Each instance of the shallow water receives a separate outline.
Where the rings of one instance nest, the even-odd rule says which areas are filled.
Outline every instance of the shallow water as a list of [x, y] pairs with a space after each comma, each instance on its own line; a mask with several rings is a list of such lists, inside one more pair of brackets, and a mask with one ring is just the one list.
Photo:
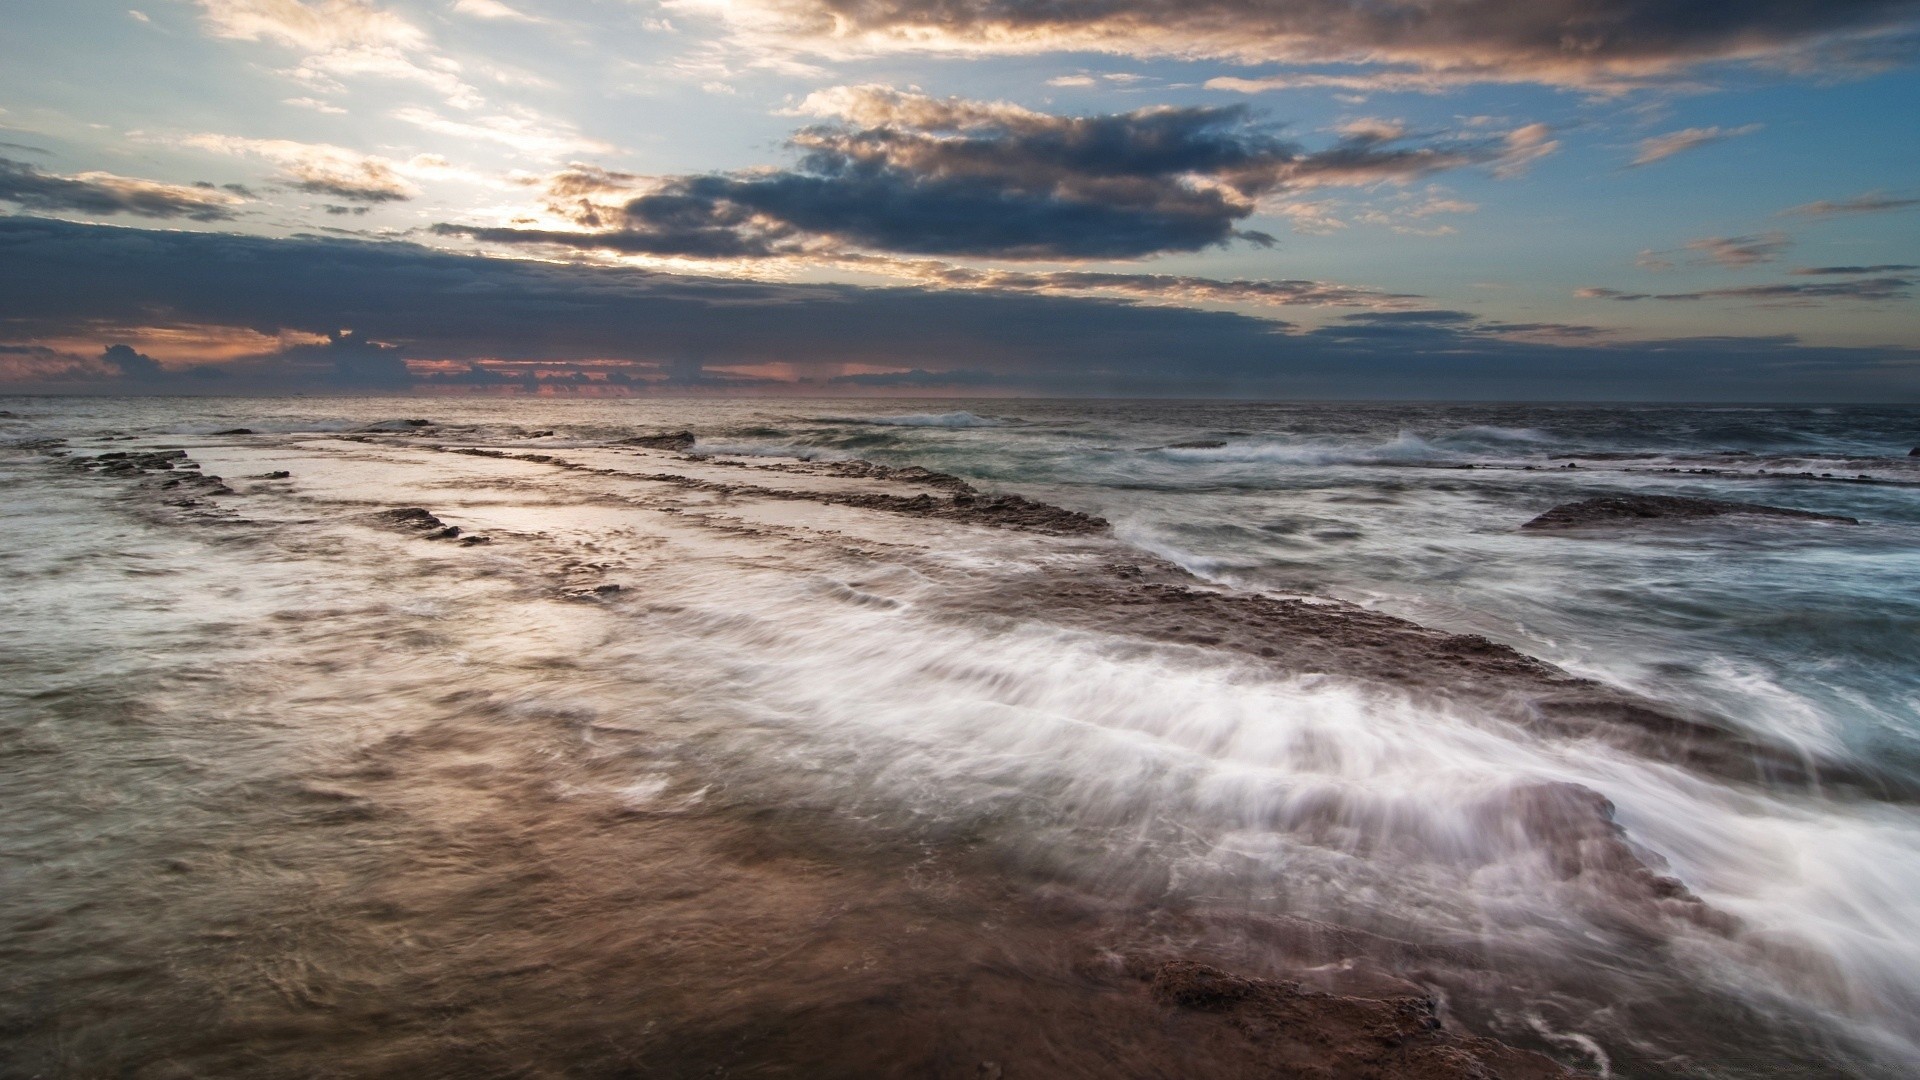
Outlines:
[[[1165, 941], [1254, 970], [1346, 984], [1333, 946], [1267, 943], [1223, 917], [1300, 918], [1382, 936], [1356, 956], [1447, 999], [1460, 1024], [1620, 1075], [1899, 1075], [1920, 1043], [1920, 812], [1873, 792], [1744, 784], [1587, 739], [1546, 736], [1439, 686], [1386, 685], [1335, 671], [1279, 672], [1232, 651], [1089, 628], [1000, 584], [1114, 557], [994, 530], [871, 521], [847, 510], [652, 493], [636, 481], [319, 435], [427, 416], [439, 441], [589, 458], [631, 434], [691, 428], [702, 451], [919, 464], [1110, 518], [1120, 542], [1234, 590], [1340, 598], [1447, 630], [1476, 633], [1774, 745], [1920, 782], [1920, 464], [1916, 410], [890, 402], [11, 401], [0, 440], [66, 437], [74, 454], [174, 445], [239, 487], [233, 524], [168, 519], [117, 485], [28, 450], [5, 454], [6, 529], [0, 547], [4, 705], [6, 1050], [10, 1073], [331, 1075], [746, 1074], [953, 1071], [1101, 1075], [1058, 1047], [1061, 1031], [1095, 1031], [1153, 1076], [1151, 1050], [1125, 1042], [1138, 1019], [1086, 967], [1089, 957]], [[1579, 784], [1612, 800], [1632, 846], [1739, 928], [1676, 921], [1557, 873], [1514, 806], [1541, 783]], [[1614, 491], [1707, 495], [1856, 516], [1862, 525], [1734, 522], [1598, 535], [1524, 535], [1517, 526], [1558, 502]], [[377, 533], [352, 515], [415, 504], [496, 540], [464, 550]], [[992, 615], [952, 600], [981, 588], [1007, 593]], [[282, 467], [292, 480], [237, 483]]]

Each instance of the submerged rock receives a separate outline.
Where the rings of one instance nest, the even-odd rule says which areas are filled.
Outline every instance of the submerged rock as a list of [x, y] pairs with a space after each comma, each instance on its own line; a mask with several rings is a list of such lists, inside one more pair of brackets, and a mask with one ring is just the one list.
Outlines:
[[276, 470], [254, 477], [258, 479], [271, 480], [290, 479], [292, 474], [288, 471], [282, 470]]
[[1582, 500], [1557, 506], [1525, 523], [1520, 528], [1531, 530], [1571, 529], [1645, 523], [1652, 521], [1687, 521], [1735, 515], [1858, 524], [1857, 519], [1782, 507], [1691, 497], [1651, 495], [1614, 495]]
[[1228, 445], [1224, 440], [1213, 440], [1201, 439], [1166, 444], [1166, 449], [1219, 449]]
[[643, 436], [636, 436], [621, 441], [618, 445], [667, 450], [689, 450], [696, 442], [696, 436], [689, 431], [682, 431]]
[[387, 433], [412, 431], [433, 426], [432, 420], [420, 418], [404, 418], [374, 422], [353, 430], [362, 433]]
[[231, 436], [252, 435], [257, 433], [253, 429], [241, 427], [214, 432], [212, 434], [216, 436]]

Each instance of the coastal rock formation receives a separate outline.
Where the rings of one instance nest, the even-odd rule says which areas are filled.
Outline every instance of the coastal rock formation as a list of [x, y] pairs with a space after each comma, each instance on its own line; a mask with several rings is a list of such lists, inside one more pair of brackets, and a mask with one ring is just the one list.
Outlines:
[[1660, 521], [1692, 521], [1733, 515], [1858, 524], [1858, 519], [1781, 507], [1693, 497], [1653, 495], [1609, 495], [1559, 505], [1520, 526], [1529, 530], [1573, 529], [1638, 524]]
[[1713, 932], [1729, 935], [1739, 929], [1736, 918], [1710, 907], [1676, 878], [1662, 872], [1667, 866], [1658, 855], [1629, 842], [1626, 830], [1615, 819], [1615, 805], [1598, 792], [1579, 784], [1555, 781], [1520, 785], [1492, 798], [1480, 807], [1486, 833], [1515, 848], [1537, 851], [1552, 879], [1586, 893], [1586, 902], [1571, 900], [1599, 922], [1633, 921], [1644, 932], [1657, 934], [1661, 920], [1672, 916]]
[[[1445, 1031], [1431, 998], [1368, 999], [1315, 992], [1290, 983], [1242, 977], [1195, 961], [1175, 960], [1160, 964], [1147, 978], [1154, 998], [1169, 1007], [1217, 1014], [1228, 1021], [1195, 1032], [1202, 1042], [1224, 1041], [1235, 1034], [1265, 1051], [1269, 1076], [1392, 1077], [1404, 1080], [1544, 1080], [1575, 1075], [1549, 1058], [1488, 1039]], [[1225, 1059], [1202, 1052], [1197, 1059]]]
[[1142, 559], [1081, 574], [1055, 573], [1024, 578], [1019, 585], [951, 596], [947, 606], [958, 615], [993, 614], [1021, 619], [1042, 610], [1050, 620], [1091, 629], [1236, 652], [1303, 674], [1332, 673], [1413, 688], [1448, 687], [1451, 695], [1477, 704], [1542, 734], [1599, 740], [1622, 749], [1742, 781], [1790, 785], [1847, 785], [1887, 798], [1920, 799], [1920, 791], [1858, 764], [1815, 757], [1746, 736], [1733, 727], [1678, 713], [1629, 692], [1584, 679], [1483, 636], [1450, 633], [1347, 603], [1229, 592], [1198, 585], [1182, 568]]
[[681, 431], [633, 437], [620, 441], [619, 445], [656, 449], [683, 451], [693, 447], [697, 437], [690, 431]]

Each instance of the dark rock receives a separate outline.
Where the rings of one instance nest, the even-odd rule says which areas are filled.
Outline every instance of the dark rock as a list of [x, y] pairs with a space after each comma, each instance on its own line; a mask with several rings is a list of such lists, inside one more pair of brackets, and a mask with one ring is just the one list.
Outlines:
[[1569, 529], [1645, 523], [1652, 521], [1691, 521], [1735, 515], [1858, 524], [1857, 519], [1780, 507], [1692, 497], [1647, 495], [1618, 495], [1592, 498], [1558, 506], [1525, 523], [1521, 528], [1532, 530]]
[[624, 591], [624, 586], [614, 583], [608, 583], [599, 585], [594, 587], [593, 592], [603, 596], [616, 594]]
[[17, 414], [7, 410], [0, 410], [0, 419], [14, 419], [19, 418]]
[[380, 421], [354, 429], [358, 433], [382, 433], [405, 432], [430, 427], [434, 424], [431, 420], [417, 418], [408, 418]]
[[255, 479], [276, 480], [290, 478], [292, 474], [289, 471], [281, 470], [258, 475]]
[[1575, 783], [1554, 781], [1521, 785], [1488, 800], [1480, 809], [1488, 835], [1511, 840], [1540, 852], [1550, 873], [1561, 881], [1577, 884], [1601, 900], [1595, 914], [1608, 922], [1637, 921], [1650, 929], [1663, 918], [1681, 918], [1716, 933], [1731, 934], [1739, 929], [1738, 919], [1710, 907], [1677, 879], [1663, 872], [1667, 864], [1656, 854], [1630, 843], [1625, 829], [1615, 821], [1615, 805], [1597, 791]]
[[1167, 444], [1165, 449], [1216, 449], [1225, 447], [1227, 443], [1221, 440], [1192, 440]]
[[1151, 986], [1154, 996], [1168, 1003], [1187, 1008], [1220, 1009], [1245, 999], [1257, 992], [1258, 984], [1253, 980], [1242, 978], [1216, 968], [1190, 961], [1172, 961], [1161, 965], [1152, 978]]
[[[1294, 983], [1242, 977], [1195, 961], [1171, 960], [1145, 971], [1151, 995], [1162, 1004], [1180, 1009], [1223, 1014], [1230, 1022], [1220, 1030], [1237, 1032], [1261, 1045], [1270, 1068], [1246, 1075], [1395, 1078], [1399, 1080], [1542, 1080], [1575, 1075], [1549, 1058], [1485, 1038], [1448, 1031], [1439, 1018], [1436, 1002], [1425, 996], [1362, 998], [1307, 990]], [[1217, 1037], [1211, 1029], [1191, 1029], [1190, 1039], [1209, 1043]], [[1195, 1057], [1204, 1057], [1208, 1048], [1195, 1045]]]
[[367, 520], [384, 527], [410, 531], [423, 532], [446, 529], [447, 524], [425, 509], [416, 507], [411, 507], [376, 512], [365, 516]]
[[462, 532], [461, 526], [449, 525], [429, 534], [428, 539], [450, 539], [459, 537]]
[[621, 441], [619, 445], [668, 450], [685, 450], [691, 448], [696, 442], [696, 436], [689, 431], [682, 431], [645, 436], [632, 437]]
[[214, 432], [214, 436], [229, 436], [252, 435], [257, 433], [252, 429], [241, 427]]
[[1908, 456], [1911, 457], [1920, 457], [1920, 447], [1915, 447], [1909, 451]]
[[489, 544], [493, 541], [488, 537], [482, 536], [467, 536], [460, 538], [459, 543], [463, 546], [472, 546]]

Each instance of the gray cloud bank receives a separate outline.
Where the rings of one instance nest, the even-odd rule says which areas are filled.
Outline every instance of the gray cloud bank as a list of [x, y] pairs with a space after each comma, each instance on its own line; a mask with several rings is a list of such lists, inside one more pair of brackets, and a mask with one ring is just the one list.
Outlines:
[[[292, 389], [388, 391], [426, 383], [404, 361], [447, 362], [440, 383], [499, 384], [498, 361], [572, 363], [566, 379], [660, 377], [718, 389], [755, 389], [754, 379], [715, 370], [730, 365], [790, 363], [812, 382], [762, 389], [939, 391], [1324, 398], [1723, 400], [1920, 400], [1920, 351], [1805, 346], [1789, 338], [1701, 338], [1650, 342], [1549, 344], [1517, 336], [1551, 327], [1490, 325], [1465, 312], [1367, 312], [1312, 330], [1232, 314], [1095, 299], [995, 292], [759, 283], [460, 255], [409, 244], [144, 230], [14, 217], [0, 219], [0, 358], [38, 356], [40, 375], [15, 386], [100, 392], [268, 392]], [[66, 377], [45, 374], [57, 361], [40, 341], [91, 339], [104, 351], [134, 327], [241, 327], [257, 333], [327, 335], [326, 341], [213, 367], [196, 378], [153, 371], [123, 353], [118, 376], [98, 360]], [[893, 372], [848, 372], [847, 364], [891, 367]]]
[[[820, 53], [898, 49], [1030, 52], [1084, 49], [1140, 55], [1215, 56], [1250, 62], [1392, 64], [1436, 82], [1484, 79], [1584, 86], [1638, 85], [1712, 62], [1755, 62], [1786, 68], [1876, 67], [1911, 53], [1920, 8], [1912, 0], [1310, 0], [741, 0], [728, 10], [741, 30], [770, 42], [804, 42]], [[1406, 88], [1407, 76], [1388, 73], [1394, 88]]]

